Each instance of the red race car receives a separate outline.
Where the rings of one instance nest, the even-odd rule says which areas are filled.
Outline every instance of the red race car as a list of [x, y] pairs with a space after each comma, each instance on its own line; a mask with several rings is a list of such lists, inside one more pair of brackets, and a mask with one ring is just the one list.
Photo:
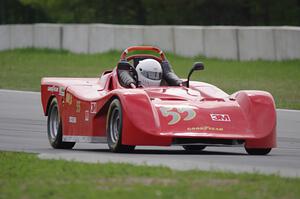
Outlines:
[[[121, 55], [120, 60], [113, 70], [103, 72], [100, 78], [43, 78], [41, 82], [41, 96], [44, 113], [48, 118], [47, 126], [49, 142], [53, 148], [68, 149], [72, 148], [76, 142], [107, 143], [112, 152], [131, 152], [137, 145], [160, 146], [181, 145], [186, 150], [202, 150], [208, 146], [243, 146], [250, 155], [267, 155], [276, 145], [276, 113], [273, 97], [268, 92], [260, 91], [241, 91], [228, 95], [217, 87], [207, 83], [189, 80], [191, 75], [195, 70], [203, 70], [205, 66], [200, 62], [195, 63], [188, 75], [187, 79], [180, 79], [173, 71], [163, 52], [158, 48], [150, 46], [134, 46], [126, 49]], [[141, 51], [147, 54], [139, 54]]]

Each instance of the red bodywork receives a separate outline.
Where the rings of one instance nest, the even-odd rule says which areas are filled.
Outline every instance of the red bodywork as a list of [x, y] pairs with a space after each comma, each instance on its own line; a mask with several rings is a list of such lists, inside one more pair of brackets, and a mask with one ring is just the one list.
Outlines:
[[[106, 142], [106, 118], [109, 105], [113, 98], [118, 98], [122, 105], [123, 118], [122, 139], [122, 144], [129, 145], [144, 145], [167, 146], [174, 144], [199, 143], [203, 141], [209, 145], [217, 145], [226, 141], [236, 141], [248, 148], [276, 148], [276, 112], [273, 98], [268, 92], [260, 91], [238, 91], [230, 96], [215, 86], [202, 82], [191, 81], [189, 88], [182, 86], [165, 86], [149, 88], [125, 88], [120, 85], [116, 69], [104, 72], [100, 78], [43, 78], [41, 84], [41, 93], [43, 109], [46, 116], [49, 105], [53, 97], [57, 98], [63, 131], [63, 141], [84, 142]], [[128, 49], [122, 54], [123, 58], [128, 53]]]

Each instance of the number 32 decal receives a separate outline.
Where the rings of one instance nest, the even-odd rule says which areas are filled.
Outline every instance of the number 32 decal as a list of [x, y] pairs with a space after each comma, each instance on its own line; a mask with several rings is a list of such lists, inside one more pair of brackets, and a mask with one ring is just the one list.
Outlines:
[[[181, 114], [179, 113], [183, 113], [186, 112], [187, 114], [183, 119], [184, 121], [188, 121], [191, 120], [196, 117], [196, 113], [192, 108], [186, 107], [179, 108], [167, 107], [160, 107], [160, 110], [163, 116], [165, 117], [172, 116], [171, 122], [170, 120], [168, 123], [168, 125], [173, 125], [177, 123], [181, 120]], [[176, 110], [173, 110], [174, 109]]]

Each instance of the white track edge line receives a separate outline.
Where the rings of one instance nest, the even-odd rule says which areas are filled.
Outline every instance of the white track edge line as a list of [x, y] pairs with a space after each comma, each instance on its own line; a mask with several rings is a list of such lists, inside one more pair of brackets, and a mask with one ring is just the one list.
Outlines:
[[286, 109], [276, 109], [277, 111], [288, 112], [300, 113], [300, 110]]
[[39, 94], [40, 96], [40, 92], [32, 91], [26, 91], [12, 90], [4, 89], [0, 89], [0, 92], [6, 93], [4, 92], [9, 93], [22, 93], [35, 94]]

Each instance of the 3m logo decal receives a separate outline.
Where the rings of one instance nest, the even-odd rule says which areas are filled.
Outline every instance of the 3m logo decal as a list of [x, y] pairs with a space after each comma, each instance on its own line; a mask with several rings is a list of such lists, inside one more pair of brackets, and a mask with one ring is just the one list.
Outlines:
[[210, 114], [210, 116], [212, 120], [212, 121], [216, 121], [229, 122], [231, 121], [230, 116], [227, 114]]
[[192, 109], [194, 108], [186, 107], [180, 107], [176, 108], [170, 107], [160, 107], [160, 110], [163, 116], [165, 117], [172, 116], [172, 118], [168, 123], [168, 125], [173, 125], [177, 123], [181, 120], [181, 113], [187, 113], [184, 115], [186, 115], [183, 119], [184, 121], [188, 121], [194, 119], [196, 116], [196, 112]]

